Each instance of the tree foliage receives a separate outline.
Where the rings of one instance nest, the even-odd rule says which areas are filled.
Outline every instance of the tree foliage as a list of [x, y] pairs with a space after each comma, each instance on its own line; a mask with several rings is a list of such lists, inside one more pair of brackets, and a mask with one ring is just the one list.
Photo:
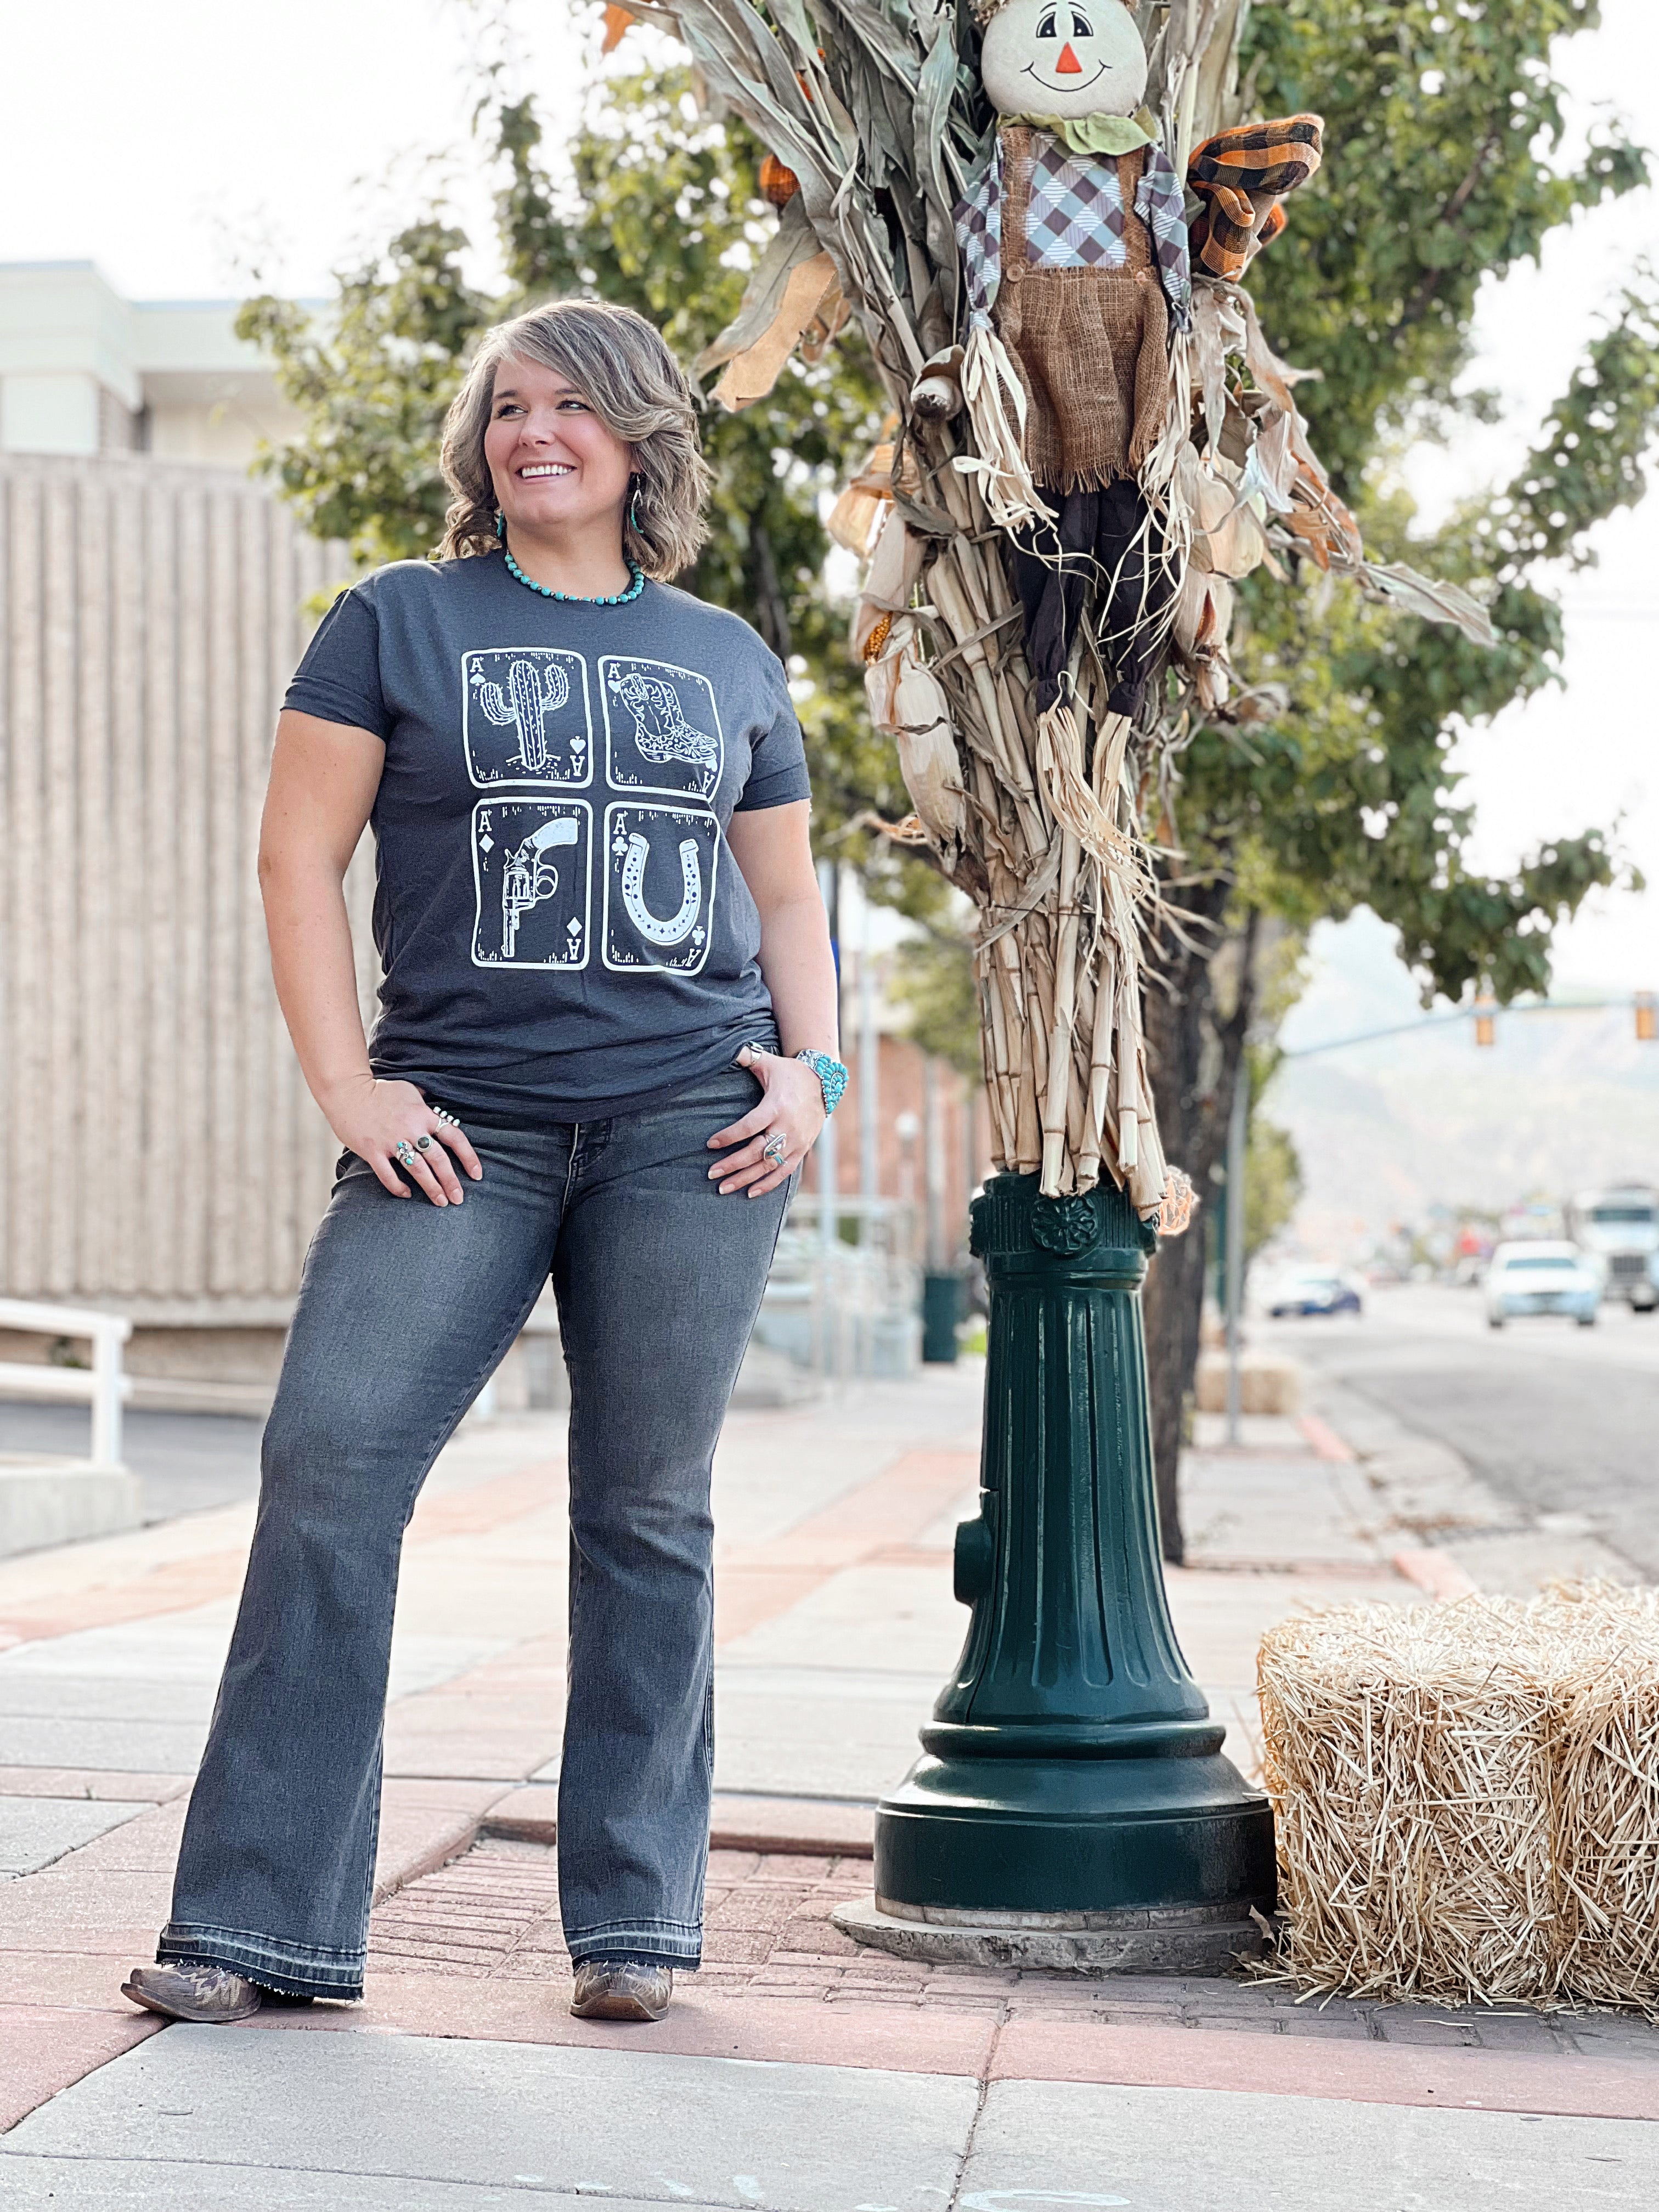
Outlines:
[[[655, 323], [687, 366], [734, 313], [752, 262], [776, 222], [755, 183], [762, 150], [738, 123], [708, 124], [691, 103], [689, 71], [674, 70], [608, 76], [598, 88], [587, 123], [568, 149], [568, 174], [549, 175], [533, 102], [488, 95], [479, 107], [480, 151], [501, 180], [495, 204], [498, 247], [511, 287], [499, 297], [476, 289], [464, 273], [471, 242], [440, 208], [401, 231], [364, 265], [343, 273], [326, 316], [268, 295], [245, 305], [237, 328], [272, 356], [281, 388], [301, 415], [301, 434], [265, 458], [283, 494], [317, 536], [342, 540], [363, 566], [428, 555], [440, 536], [447, 498], [437, 464], [441, 422], [479, 334], [493, 323], [550, 295], [592, 295], [632, 306]], [[816, 831], [826, 840], [867, 808], [890, 816], [908, 808], [892, 750], [869, 731], [860, 677], [845, 648], [845, 614], [824, 589], [828, 541], [819, 507], [879, 434], [881, 398], [857, 335], [848, 333], [817, 366], [792, 361], [769, 398], [735, 416], [709, 406], [702, 419], [705, 451], [715, 474], [710, 542], [683, 586], [746, 617], [791, 668], [813, 775]]]
[[[1586, 0], [1256, 0], [1241, 55], [1252, 112], [1320, 112], [1327, 120], [1323, 169], [1288, 205], [1289, 228], [1255, 263], [1248, 279], [1275, 350], [1315, 376], [1297, 390], [1316, 447], [1377, 554], [1486, 592], [1499, 643], [1493, 651], [1336, 587], [1306, 562], [1282, 580], [1261, 570], [1243, 586], [1233, 658], [1251, 687], [1230, 718], [1199, 728], [1177, 763], [1164, 893], [1175, 918], [1147, 1009], [1164, 1147], [1207, 1192], [1218, 1167], [1232, 1096], [1258, 1017], [1257, 948], [1273, 918], [1299, 928], [1368, 906], [1391, 925], [1426, 997], [1546, 990], [1553, 929], [1620, 868], [1603, 831], [1551, 838], [1504, 873], [1471, 864], [1472, 815], [1448, 758], [1459, 734], [1559, 678], [1563, 624], [1546, 563], [1592, 557], [1587, 538], [1607, 514], [1641, 495], [1659, 410], [1659, 353], [1651, 279], [1635, 270], [1517, 473], [1427, 532], [1399, 479], [1398, 459], [1413, 441], [1447, 437], [1461, 418], [1492, 419], [1492, 395], [1465, 388], [1477, 289], [1531, 256], [1579, 210], [1644, 181], [1647, 157], [1611, 130], [1595, 138], [1577, 168], [1559, 163], [1565, 99], [1551, 59], [1555, 40], [1597, 21]], [[1146, 1293], [1155, 1448], [1166, 1552], [1182, 1555], [1176, 1473], [1184, 1401], [1197, 1357], [1203, 1252], [1191, 1237], [1160, 1253]]]
[[1640, 497], [1659, 407], [1659, 349], [1653, 286], [1634, 273], [1514, 481], [1468, 504], [1431, 536], [1415, 533], [1413, 506], [1385, 470], [1407, 438], [1443, 435], [1459, 416], [1490, 413], [1490, 396], [1463, 390], [1476, 293], [1486, 276], [1504, 275], [1582, 210], [1646, 180], [1646, 157], [1614, 131], [1599, 132], [1575, 168], [1553, 164], [1565, 125], [1552, 44], [1597, 21], [1588, 0], [1284, 0], [1251, 10], [1243, 58], [1250, 103], [1273, 113], [1313, 106], [1327, 118], [1327, 159], [1317, 185], [1297, 198], [1287, 236], [1258, 261], [1250, 280], [1277, 350], [1317, 375], [1299, 392], [1316, 447], [1376, 548], [1452, 580], [1489, 583], [1498, 651], [1333, 591], [1309, 569], [1289, 592], [1260, 573], [1247, 586], [1243, 665], [1263, 689], [1241, 722], [1200, 731], [1182, 763], [1177, 821], [1186, 870], [1230, 880], [1235, 899], [1303, 923], [1367, 904], [1399, 929], [1402, 953], [1425, 986], [1455, 998], [1482, 984], [1503, 999], [1547, 988], [1550, 928], [1614, 870], [1601, 833], [1552, 840], [1504, 876], [1474, 872], [1464, 857], [1473, 822], [1445, 760], [1462, 726], [1493, 716], [1556, 676], [1562, 640], [1559, 602], [1536, 572], [1550, 560], [1589, 557], [1586, 535], [1616, 507]]

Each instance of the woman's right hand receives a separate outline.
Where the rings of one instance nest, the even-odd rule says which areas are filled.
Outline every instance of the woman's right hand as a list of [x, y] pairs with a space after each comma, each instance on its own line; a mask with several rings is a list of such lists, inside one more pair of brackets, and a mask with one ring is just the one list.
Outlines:
[[[482, 1179], [483, 1169], [468, 1139], [459, 1127], [441, 1121], [417, 1087], [404, 1081], [376, 1079], [368, 1071], [331, 1091], [325, 1103], [326, 1117], [343, 1146], [365, 1161], [388, 1191], [403, 1199], [412, 1196], [405, 1174], [437, 1207], [464, 1203], [462, 1188], [448, 1154], [452, 1152], [471, 1180]], [[413, 1165], [402, 1166], [393, 1155], [401, 1141], [413, 1152]]]

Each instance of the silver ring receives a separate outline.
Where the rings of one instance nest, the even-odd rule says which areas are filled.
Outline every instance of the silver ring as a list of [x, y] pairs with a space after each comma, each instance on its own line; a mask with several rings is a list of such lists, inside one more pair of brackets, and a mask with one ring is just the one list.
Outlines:
[[780, 1134], [771, 1139], [763, 1147], [763, 1157], [772, 1161], [775, 1166], [781, 1167], [784, 1164], [788, 1150], [787, 1140]]
[[416, 1151], [423, 1153], [430, 1150], [435, 1140], [430, 1133], [423, 1133], [414, 1139]]
[[394, 1149], [394, 1156], [404, 1167], [412, 1169], [416, 1163], [416, 1154], [412, 1146], [405, 1139], [399, 1139]]
[[447, 1126], [459, 1127], [459, 1118], [440, 1107], [433, 1109], [435, 1120]]

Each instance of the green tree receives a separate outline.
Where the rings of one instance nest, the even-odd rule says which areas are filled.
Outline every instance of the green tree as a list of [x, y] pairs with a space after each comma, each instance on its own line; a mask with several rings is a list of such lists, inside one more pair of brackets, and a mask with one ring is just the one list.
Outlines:
[[[512, 289], [495, 297], [466, 282], [467, 236], [438, 209], [402, 230], [362, 266], [343, 273], [325, 316], [270, 295], [246, 302], [237, 327], [273, 357], [280, 387], [301, 414], [301, 434], [264, 458], [283, 493], [318, 536], [342, 540], [363, 566], [428, 555], [440, 536], [447, 498], [437, 461], [441, 421], [482, 330], [535, 301], [559, 294], [598, 296], [634, 307], [654, 322], [688, 366], [735, 313], [749, 264], [776, 221], [756, 187], [761, 149], [739, 124], [700, 120], [685, 70], [609, 76], [598, 88], [590, 118], [568, 149], [568, 176], [555, 180], [541, 164], [541, 128], [532, 101], [487, 96], [479, 107], [480, 153], [501, 180], [495, 204], [498, 244]], [[733, 416], [711, 405], [702, 417], [705, 451], [715, 474], [711, 539], [684, 586], [745, 616], [792, 669], [814, 779], [816, 832], [826, 840], [867, 810], [888, 817], [908, 811], [895, 756], [869, 729], [860, 676], [846, 649], [846, 615], [823, 588], [828, 544], [819, 506], [878, 438], [883, 404], [860, 338], [849, 331], [817, 366], [792, 360], [769, 398]]]
[[[1467, 858], [1472, 821], [1446, 760], [1459, 725], [1488, 719], [1559, 676], [1562, 617], [1543, 564], [1593, 560], [1587, 534], [1614, 508], [1640, 497], [1659, 411], [1659, 325], [1651, 280], [1635, 270], [1517, 475], [1425, 537], [1386, 466], [1410, 441], [1445, 436], [1461, 416], [1490, 416], [1490, 396], [1461, 392], [1478, 285], [1527, 258], [1580, 210], [1645, 180], [1646, 157], [1612, 130], [1598, 136], [1576, 168], [1557, 165], [1564, 98], [1551, 61], [1554, 41], [1597, 21], [1591, 0], [1309, 0], [1259, 1], [1249, 15], [1241, 57], [1251, 112], [1322, 112], [1326, 120], [1326, 161], [1318, 180], [1291, 203], [1286, 235], [1261, 257], [1249, 279], [1275, 349], [1319, 378], [1299, 390], [1315, 444], [1378, 556], [1490, 590], [1497, 651], [1329, 586], [1305, 562], [1287, 587], [1260, 573], [1243, 586], [1234, 657], [1248, 688], [1229, 716], [1198, 729], [1178, 762], [1164, 897], [1172, 914], [1147, 1012], [1164, 1145], [1205, 1193], [1212, 1187], [1246, 1044], [1261, 1020], [1263, 922], [1275, 917], [1299, 929], [1367, 905], [1391, 925], [1426, 997], [1490, 988], [1499, 1000], [1547, 988], [1552, 929], [1619, 868], [1602, 833], [1553, 840], [1503, 876], [1475, 870]], [[1176, 1475], [1182, 1413], [1197, 1355], [1204, 1252], [1196, 1236], [1164, 1247], [1146, 1293], [1155, 1440], [1166, 1552], [1182, 1556]]]
[[[1363, 599], [1307, 570], [1244, 586], [1235, 654], [1246, 689], [1179, 754], [1163, 842], [1179, 848], [1162, 887], [1169, 917], [1146, 1007], [1166, 1151], [1209, 1190], [1247, 1041], [1261, 1024], [1276, 933], [1368, 904], [1392, 926], [1426, 994], [1490, 988], [1501, 999], [1547, 984], [1551, 928], [1617, 867], [1602, 835], [1553, 841], [1504, 876], [1468, 865], [1470, 817], [1446, 758], [1458, 726], [1492, 716], [1558, 676], [1562, 621], [1543, 564], [1587, 560], [1593, 526], [1640, 495], [1659, 403], [1659, 331], [1652, 281], [1634, 270], [1522, 471], [1425, 540], [1383, 468], [1407, 444], [1492, 411], [1489, 396], [1460, 392], [1478, 284], [1527, 258], [1579, 211], [1645, 179], [1645, 155], [1605, 131], [1575, 168], [1557, 161], [1563, 105], [1552, 46], [1598, 20], [1588, 0], [1255, 0], [1243, 36], [1246, 99], [1253, 113], [1318, 109], [1327, 120], [1325, 166], [1249, 278], [1277, 350], [1320, 379], [1300, 388], [1316, 443], [1380, 556], [1492, 589], [1496, 652]], [[759, 149], [738, 125], [701, 119], [681, 72], [607, 80], [558, 183], [541, 167], [538, 121], [529, 103], [486, 101], [482, 143], [502, 179], [497, 216], [513, 295], [491, 300], [465, 283], [463, 236], [437, 210], [344, 278], [325, 325], [272, 298], [249, 303], [241, 327], [270, 348], [305, 428], [270, 465], [310, 526], [370, 562], [427, 551], [442, 516], [436, 429], [478, 329], [528, 298], [572, 289], [629, 301], [659, 320], [687, 360], [729, 319], [769, 213], [753, 190]], [[796, 669], [827, 848], [855, 856], [877, 890], [931, 926], [911, 968], [918, 1030], [933, 1049], [970, 1054], [972, 994], [937, 881], [878, 840], [861, 848], [849, 830], [860, 816], [907, 811], [894, 757], [871, 733], [824, 576], [821, 498], [874, 440], [879, 403], [858, 340], [849, 332], [817, 368], [793, 362], [768, 402], [705, 424], [718, 480], [715, 535], [691, 585], [753, 619]], [[1166, 1548], [1181, 1556], [1176, 1474], [1182, 1407], [1197, 1355], [1203, 1239], [1167, 1244], [1147, 1286], [1156, 1445]]]

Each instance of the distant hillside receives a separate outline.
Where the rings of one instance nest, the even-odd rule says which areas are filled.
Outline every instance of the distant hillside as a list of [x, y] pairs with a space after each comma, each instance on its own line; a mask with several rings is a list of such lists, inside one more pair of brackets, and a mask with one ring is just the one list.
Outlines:
[[[1435, 1201], [1497, 1210], [1534, 1191], [1562, 1195], [1591, 1183], [1634, 1176], [1659, 1183], [1659, 1043], [1638, 1044], [1629, 1012], [1498, 1015], [1497, 1045], [1478, 1049], [1468, 1024], [1286, 1060], [1269, 1091], [1266, 1110], [1293, 1135], [1304, 1165], [1305, 1193], [1291, 1232], [1310, 1250], [1336, 1259], [1353, 1259], [1394, 1222], [1419, 1223]], [[1414, 994], [1381, 925], [1368, 916], [1319, 934], [1315, 986], [1285, 1025], [1287, 1048], [1417, 1017]]]

